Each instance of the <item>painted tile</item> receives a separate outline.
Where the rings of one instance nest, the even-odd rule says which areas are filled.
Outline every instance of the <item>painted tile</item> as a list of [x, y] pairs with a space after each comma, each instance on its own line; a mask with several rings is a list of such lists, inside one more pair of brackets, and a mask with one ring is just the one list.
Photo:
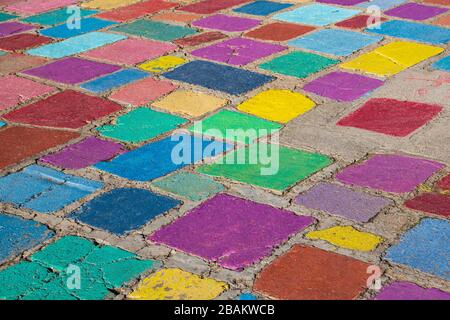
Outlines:
[[65, 174], [61, 172], [48, 168], [36, 165], [31, 165], [19, 172], [10, 174], [0, 178], [0, 201], [4, 202], [11, 203], [18, 207], [30, 209], [43, 213], [50, 213], [58, 210], [95, 192], [104, 186], [101, 182], [89, 180], [82, 178]]
[[397, 281], [383, 287], [379, 293], [374, 297], [374, 300], [450, 300], [450, 294], [435, 288], [424, 288], [417, 285], [413, 283], [401, 281]]
[[226, 105], [228, 101], [225, 99], [201, 92], [188, 90], [178, 90], [171, 93], [157, 102], [152, 103], [152, 106], [160, 109], [190, 117], [199, 117], [205, 114], [216, 110]]
[[[134, 65], [143, 61], [160, 56], [176, 49], [175, 45], [168, 43], [164, 43], [156, 41], [141, 39], [127, 39], [87, 52], [81, 55], [84, 57], [102, 60], [112, 63], [130, 65]], [[126, 56], [123, 52], [127, 52]]]
[[401, 238], [399, 243], [390, 247], [387, 252], [385, 258], [392, 263], [401, 264], [436, 276], [450, 281], [450, 268], [448, 264], [449, 256], [448, 240], [450, 236], [450, 226], [449, 221], [437, 219], [427, 218], [420, 221], [420, 223], [405, 233]]
[[[46, 26], [51, 26], [61, 24], [66, 22], [74, 13], [73, 9], [67, 8], [63, 8], [47, 12], [37, 15], [35, 15], [22, 19], [22, 21], [27, 23], [38, 24]], [[82, 18], [87, 17], [94, 14], [98, 12], [97, 10], [87, 10], [77, 7], [79, 10], [79, 17]]]
[[53, 237], [54, 233], [45, 226], [32, 220], [28, 220], [15, 216], [0, 213], [0, 222], [2, 231], [0, 234], [0, 264], [10, 259], [20, 255], [25, 251], [30, 249]]
[[398, 73], [412, 66], [425, 60], [442, 52], [443, 48], [432, 46], [409, 42], [391, 42], [359, 56], [352, 60], [343, 63], [339, 66], [345, 69], [358, 70], [368, 73], [380, 76], [390, 76]]
[[158, 21], [162, 21], [170, 23], [171, 22], [177, 22], [186, 24], [190, 24], [192, 21], [197, 20], [202, 16], [197, 14], [192, 13], [172, 12], [162, 12], [152, 16], [152, 20]]
[[12, 4], [4, 8], [5, 10], [19, 13], [27, 15], [31, 15], [36, 14], [47, 11], [74, 4], [76, 4], [77, 0], [48, 0], [44, 1], [36, 0], [27, 0], [23, 1], [20, 1]]
[[228, 288], [228, 285], [224, 282], [217, 281], [211, 278], [206, 278], [178, 269], [172, 268], [170, 269], [163, 269], [142, 280], [137, 288], [127, 297], [134, 300], [211, 300], [215, 298]]
[[149, 191], [141, 189], [122, 188], [113, 190], [101, 195], [86, 203], [80, 208], [69, 215], [69, 217], [83, 223], [100, 229], [105, 230], [117, 235], [122, 236], [132, 231], [140, 228], [155, 217], [168, 211], [178, 206], [181, 202], [166, 196], [159, 195]]
[[87, 81], [100, 76], [120, 70], [119, 66], [82, 59], [75, 57], [70, 57], [50, 63], [46, 65], [24, 71], [23, 73], [32, 76], [66, 84], [75, 84]]
[[84, 18], [79, 20], [80, 28], [73, 28], [72, 24], [70, 26], [66, 23], [53, 27], [41, 30], [39, 31], [42, 35], [54, 38], [60, 38], [64, 39], [76, 36], [90, 32], [100, 30], [112, 25], [117, 24], [115, 22], [94, 18]]
[[450, 56], [447, 56], [435, 62], [432, 66], [435, 69], [437, 69], [445, 71], [450, 72]]
[[[369, 25], [373, 25], [376, 23], [370, 15], [359, 15], [349, 19], [339, 22], [335, 24], [336, 26], [351, 29], [362, 29], [368, 27]], [[387, 20], [386, 18], [382, 17], [380, 17], [380, 22], [383, 22]]]
[[316, 2], [324, 3], [340, 5], [345, 6], [353, 6], [360, 3], [365, 2], [365, 0], [319, 0]]
[[234, 38], [236, 39], [231, 39], [209, 46], [201, 48], [191, 52], [192, 55], [198, 57], [229, 64], [239, 66], [245, 65], [257, 60], [288, 49], [285, 46], [270, 44], [253, 40], [241, 38]]
[[310, 82], [303, 87], [303, 90], [317, 94], [317, 95], [339, 101], [352, 101], [367, 95], [374, 90], [383, 85], [383, 81], [376, 79], [356, 74], [337, 71], [327, 74]]
[[[349, 257], [315, 248], [298, 245], [294, 245], [290, 250], [263, 269], [261, 273], [257, 276], [254, 286], [256, 292], [271, 298], [286, 300], [346, 300], [355, 299], [366, 289], [367, 271], [369, 264]], [[331, 265], [335, 266], [332, 268], [328, 267]]]
[[[108, 20], [123, 22], [140, 18], [146, 15], [152, 14], [164, 9], [168, 9], [176, 6], [178, 4], [165, 1], [156, 0], [151, 0], [133, 4], [123, 7], [118, 8], [98, 14], [97, 17]], [[154, 17], [152, 15], [152, 20]]]
[[[331, 159], [319, 153], [312, 153], [300, 150], [279, 146], [269, 145], [262, 147], [262, 143], [258, 143], [257, 159], [250, 158], [255, 150], [245, 149], [244, 152], [238, 150], [226, 155], [224, 159], [220, 159], [214, 163], [201, 166], [195, 170], [200, 173], [220, 177], [272, 190], [283, 191], [328, 166], [332, 163]], [[266, 158], [263, 162], [262, 158], [268, 156], [262, 152], [265, 152], [270, 155], [274, 152], [278, 152], [279, 159], [276, 164], [274, 158], [269, 164]], [[245, 162], [238, 162], [243, 152]]]
[[156, 137], [170, 131], [187, 122], [185, 119], [172, 115], [155, 111], [148, 108], [139, 108], [133, 110], [128, 113], [117, 118], [112, 125], [106, 125], [99, 127], [96, 129], [102, 136], [129, 143], [139, 143]]
[[24, 103], [29, 100], [55, 91], [55, 88], [32, 81], [28, 79], [22, 78], [12, 75], [7, 75], [9, 76], [0, 77], [0, 87], [3, 89], [0, 93], [0, 110], [3, 110]]
[[200, 201], [206, 199], [211, 196], [224, 190], [223, 185], [208, 177], [187, 172], [179, 172], [152, 183], [156, 187], [167, 192], [186, 198], [192, 201]]
[[334, 65], [340, 61], [328, 58], [318, 55], [310, 53], [297, 51], [293, 51], [285, 55], [280, 56], [273, 59], [258, 66], [262, 69], [285, 75], [301, 78], [305, 78], [330, 66]]
[[7, 125], [5, 122], [1, 121], [0, 122], [0, 128], [1, 128]]
[[0, 12], [0, 22], [2, 22], [14, 19], [18, 17], [18, 16], [3, 12]]
[[385, 15], [414, 20], [425, 20], [448, 11], [447, 8], [436, 7], [417, 3], [413, 3], [409, 3], [403, 4], [395, 8], [388, 10], [384, 12]]
[[371, 99], [358, 109], [337, 122], [337, 125], [357, 128], [397, 137], [403, 137], [407, 136], [425, 125], [439, 114], [443, 110], [442, 106], [390, 99], [378, 98], [376, 99]]
[[27, 31], [35, 29], [35, 27], [27, 24], [25, 24], [18, 22], [2, 22], [4, 23], [0, 23], [0, 37], [3, 37]]
[[213, 90], [221, 91], [233, 95], [240, 95], [257, 88], [273, 80], [275, 78], [269, 76], [245, 70], [209, 62], [199, 60], [190, 62], [179, 67], [174, 70], [164, 74], [166, 78], [201, 86]]
[[292, 6], [293, 4], [268, 1], [256, 1], [232, 10], [235, 12], [248, 14], [253, 15], [262, 16], [266, 16], [278, 11], [283, 10], [287, 8]]
[[86, 34], [70, 38], [59, 42], [46, 45], [29, 50], [25, 53], [32, 55], [50, 58], [57, 59], [81, 53], [112, 43], [125, 39], [127, 37], [122, 35], [98, 32], [92, 32]]
[[393, 193], [404, 193], [413, 191], [418, 185], [424, 182], [437, 171], [443, 168], [443, 165], [437, 162], [423, 159], [400, 155], [374, 155], [367, 160], [360, 164], [356, 164], [348, 167], [336, 175], [336, 178], [343, 183], [351, 185], [361, 186]]
[[367, 8], [370, 6], [376, 6], [380, 8], [382, 10], [386, 10], [399, 5], [407, 1], [408, 0], [369, 0], [369, 1], [361, 3], [354, 5], [357, 7], [363, 8]]
[[248, 300], [246, 301], [258, 300], [258, 297], [253, 294], [249, 293], [243, 293], [239, 295], [236, 300]]
[[248, 30], [255, 27], [260, 24], [259, 20], [248, 18], [244, 18], [240, 17], [221, 14], [218, 14], [211, 16], [194, 21], [192, 25], [197, 27], [216, 30], [231, 32], [240, 32]]
[[335, 215], [358, 222], [367, 222], [385, 208], [394, 204], [392, 200], [378, 196], [374, 196], [366, 193], [351, 190], [345, 187], [329, 183], [322, 182], [296, 197], [295, 203], [310, 209], [323, 211], [330, 214]]
[[0, 56], [0, 74], [7, 75], [5, 74], [10, 74], [19, 72], [23, 70], [39, 66], [47, 63], [47, 60], [43, 58], [31, 56], [19, 53], [11, 53]]
[[438, 184], [438, 188], [439, 188], [443, 190], [450, 190], [450, 174], [441, 179]]
[[128, 84], [145, 78], [149, 76], [149, 74], [138, 70], [132, 69], [125, 69], [115, 73], [101, 77], [91, 81], [82, 84], [80, 87], [88, 91], [95, 93], [102, 93], [118, 87], [120, 87]]
[[163, 56], [143, 63], [138, 66], [141, 69], [154, 73], [160, 73], [168, 71], [174, 68], [187, 62], [187, 60], [183, 58], [175, 56]]
[[209, 31], [211, 32], [207, 32], [196, 35], [191, 36], [175, 40], [174, 43], [178, 44], [179, 46], [186, 47], [196, 46], [223, 39], [227, 38], [228, 37], [224, 34], [220, 32], [216, 31]]
[[[158, 178], [207, 158], [216, 156], [230, 149], [233, 146], [219, 142], [203, 139], [185, 134], [176, 134], [158, 141], [152, 142], [136, 149], [123, 154], [108, 162], [101, 162], [95, 165], [95, 168], [111, 173], [120, 177], [136, 181], [149, 181]], [[200, 150], [193, 147], [197, 148], [201, 147]]]
[[168, 81], [162, 80], [158, 80], [151, 78], [147, 78], [142, 80], [141, 80], [123, 87], [119, 89], [111, 94], [110, 99], [126, 104], [129, 104], [135, 106], [139, 106], [144, 105], [153, 101], [161, 97], [162, 96], [171, 92], [177, 88], [175, 85]]
[[450, 26], [450, 13], [443, 15], [433, 20], [433, 24], [442, 26], [446, 27]]
[[142, 19], [141, 20], [137, 20], [127, 24], [123, 24], [114, 28], [110, 29], [111, 31], [123, 33], [155, 40], [164, 41], [172, 41], [176, 39], [182, 38], [189, 35], [195, 34], [196, 30], [192, 28], [175, 25], [168, 24], [161, 22]]
[[88, 8], [92, 8], [104, 10], [109, 10], [128, 6], [133, 4], [139, 2], [139, 0], [90, 0], [88, 1], [83, 3], [82, 6]]
[[288, 45], [295, 47], [337, 56], [346, 56], [350, 55], [356, 51], [377, 42], [381, 41], [382, 37], [369, 35], [361, 33], [349, 31], [332, 29], [324, 29], [319, 31], [306, 35], [294, 40], [289, 41]]
[[427, 213], [434, 214], [441, 216], [448, 217], [450, 214], [450, 197], [445, 195], [438, 194], [432, 193], [424, 193], [426, 194], [421, 194], [412, 199], [406, 201], [404, 205], [408, 208], [420, 211]]
[[316, 28], [309, 26], [304, 26], [292, 23], [278, 22], [274, 22], [262, 26], [258, 28], [252, 30], [244, 34], [247, 37], [264, 40], [277, 41], [287, 41], [312, 31]]
[[42, 45], [50, 43], [52, 40], [49, 38], [33, 34], [24, 33], [26, 34], [20, 34], [7, 37], [3, 38], [0, 38], [0, 49], [11, 51], [18, 51], [23, 50]]
[[257, 116], [261, 118], [276, 122], [285, 123], [301, 115], [315, 107], [315, 103], [307, 97], [299, 93], [288, 90], [270, 89], [265, 91], [261, 92], [237, 106], [238, 110]]
[[0, 170], [14, 164], [18, 163], [28, 158], [47, 150], [66, 143], [79, 137], [79, 133], [65, 131], [45, 129], [13, 126], [0, 131], [0, 138], [2, 142], [0, 145]]
[[[292, 235], [301, 231], [309, 226], [314, 222], [314, 218], [296, 215], [289, 211], [276, 208], [246, 200], [225, 194], [220, 194], [193, 209], [179, 219], [155, 232], [149, 239], [154, 242], [164, 244], [217, 263], [222, 267], [233, 270], [241, 270], [270, 254], [274, 247], [284, 242]], [[227, 233], [223, 232], [223, 225], [228, 225]], [[221, 233], [221, 237], [216, 236]]]
[[246, 3], [251, 1], [249, 0], [204, 0], [199, 2], [187, 5], [179, 8], [179, 10], [196, 13], [201, 14], [210, 14], [241, 4]]
[[60, 128], [78, 129], [86, 125], [95, 120], [121, 110], [121, 106], [113, 102], [97, 97], [91, 96], [78, 92], [70, 90], [66, 90], [34, 103], [16, 110], [10, 112], [2, 116], [9, 121], [14, 122], [29, 124], [40, 126]]
[[69, 146], [58, 152], [45, 156], [39, 160], [42, 162], [66, 169], [71, 169], [73, 170], [85, 168], [99, 162], [108, 160], [124, 152], [125, 150], [120, 144], [109, 141], [101, 140], [95, 137], [89, 137], [81, 141]]
[[312, 4], [300, 7], [290, 11], [287, 11], [277, 14], [271, 18], [287, 22], [297, 23], [315, 26], [323, 26], [341, 21], [351, 17], [359, 13], [361, 11], [352, 9], [347, 9], [339, 7], [320, 4]]

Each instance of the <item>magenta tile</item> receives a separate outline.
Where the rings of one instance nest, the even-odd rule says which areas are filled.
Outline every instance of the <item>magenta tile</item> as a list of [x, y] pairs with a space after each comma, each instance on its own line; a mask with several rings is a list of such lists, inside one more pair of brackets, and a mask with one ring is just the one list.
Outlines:
[[22, 72], [25, 74], [66, 84], [76, 84], [107, 74], [114, 72], [121, 68], [118, 66], [82, 59], [73, 57], [56, 61], [49, 64], [32, 69]]
[[56, 153], [48, 155], [40, 159], [42, 162], [66, 169], [82, 169], [102, 161], [107, 161], [124, 152], [125, 150], [120, 144], [108, 141], [101, 140], [95, 137], [88, 137], [82, 141], [69, 146], [62, 150]]
[[285, 241], [292, 235], [306, 228], [314, 222], [314, 218], [310, 217], [300, 216], [288, 211], [225, 194], [220, 194], [195, 208], [174, 222], [162, 228], [149, 237], [151, 241], [163, 244], [201, 257], [208, 260], [216, 262], [226, 269], [239, 270], [256, 262], [270, 254], [274, 247]]
[[30, 25], [17, 22], [6, 22], [4, 23], [0, 23], [0, 37], [3, 37], [23, 32], [34, 29], [36, 28]]
[[226, 31], [231, 32], [235, 32], [244, 31], [256, 27], [260, 22], [259, 20], [226, 15], [221, 14], [217, 14], [212, 16], [200, 19], [193, 22], [193, 25], [197, 27], [218, 30]]
[[195, 56], [215, 61], [227, 63], [233, 65], [245, 65], [261, 58], [266, 57], [275, 53], [280, 52], [286, 49], [285, 46], [270, 44], [253, 40], [241, 38], [235, 38], [196, 50], [192, 51], [191, 54]]
[[304, 86], [303, 90], [310, 92], [317, 94], [317, 95], [339, 101], [353, 101], [369, 93], [383, 84], [383, 81], [376, 79], [356, 74], [341, 72], [333, 72], [316, 79]]
[[450, 294], [435, 288], [424, 288], [412, 283], [398, 281], [400, 282], [394, 282], [382, 288], [380, 292], [374, 297], [374, 300], [450, 300]]
[[443, 164], [433, 161], [400, 155], [375, 155], [362, 163], [350, 166], [337, 174], [336, 178], [340, 181], [346, 184], [355, 185], [395, 193], [403, 193], [412, 191], [420, 184], [424, 182], [437, 171], [443, 168]]
[[408, 3], [397, 7], [384, 12], [386, 15], [408, 19], [415, 20], [425, 20], [448, 11], [448, 9], [444, 8], [431, 6], [415, 3]]

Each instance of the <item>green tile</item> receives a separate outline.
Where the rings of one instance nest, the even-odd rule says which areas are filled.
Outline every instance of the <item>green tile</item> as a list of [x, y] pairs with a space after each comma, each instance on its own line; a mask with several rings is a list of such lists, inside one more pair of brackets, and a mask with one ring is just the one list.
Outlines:
[[330, 66], [337, 64], [339, 60], [332, 59], [306, 52], [295, 51], [285, 55], [277, 57], [258, 66], [262, 69], [272, 71], [272, 72], [295, 77], [300, 78], [305, 78], [312, 74], [320, 71]]
[[10, 14], [2, 12], [0, 12], [0, 22], [2, 22], [10, 20], [17, 18], [17, 16], [15, 15]]
[[[67, 8], [59, 9], [44, 13], [28, 17], [21, 20], [24, 22], [43, 25], [46, 26], [50, 26], [64, 23], [74, 14], [71, 12], [67, 13]], [[80, 9], [80, 16], [81, 18], [89, 16], [99, 12], [96, 10], [92, 10]]]

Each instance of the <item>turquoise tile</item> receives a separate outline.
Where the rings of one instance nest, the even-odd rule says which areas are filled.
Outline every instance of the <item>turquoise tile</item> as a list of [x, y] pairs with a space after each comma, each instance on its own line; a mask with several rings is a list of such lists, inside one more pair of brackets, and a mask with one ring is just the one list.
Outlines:
[[94, 18], [86, 18], [80, 20], [80, 28], [73, 28], [67, 24], [63, 24], [53, 27], [41, 30], [40, 29], [40, 33], [45, 36], [56, 38], [68, 38], [73, 37], [90, 32], [99, 30], [118, 23], [110, 21]]
[[17, 16], [15, 15], [10, 14], [2, 12], [0, 12], [0, 22], [2, 22], [10, 20], [17, 18]]
[[[66, 22], [69, 18], [73, 17], [73, 11], [68, 11], [68, 7], [59, 9], [33, 16], [22, 19], [22, 21], [30, 23], [43, 25], [45, 26], [49, 26], [61, 24]], [[89, 16], [97, 13], [100, 11], [94, 10], [80, 9], [80, 16], [81, 18]]]
[[435, 62], [432, 66], [432, 68], [441, 70], [445, 71], [450, 72], [450, 55], [448, 56], [443, 58]]

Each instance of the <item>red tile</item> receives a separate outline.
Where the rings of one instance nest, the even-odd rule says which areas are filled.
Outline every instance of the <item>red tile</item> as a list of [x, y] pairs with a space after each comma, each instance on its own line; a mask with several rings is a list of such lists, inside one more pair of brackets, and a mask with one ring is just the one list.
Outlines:
[[406, 136], [418, 129], [430, 121], [442, 110], [442, 106], [421, 103], [382, 98], [379, 98], [370, 100], [359, 109], [342, 119], [337, 124], [340, 126], [346, 126], [358, 128], [393, 136], [402, 137]]
[[191, 4], [190, 4], [180, 8], [179, 10], [195, 13], [202, 14], [211, 14], [221, 10], [229, 8], [252, 1], [250, 0], [206, 0]]
[[442, 189], [443, 190], [450, 190], [450, 174], [448, 175], [441, 180], [438, 184], [438, 188]]
[[195, 46], [223, 39], [228, 37], [226, 35], [220, 32], [214, 31], [210, 32], [208, 32], [193, 36], [179, 39], [174, 41], [177, 44], [184, 47], [191, 46]]
[[[372, 23], [374, 22], [372, 20], [368, 20], [372, 18], [368, 15], [359, 15], [343, 21], [336, 23], [336, 26], [352, 29], [359, 29], [366, 28], [368, 25], [368, 21]], [[387, 19], [383, 17], [381, 17], [380, 22], [386, 21]]]
[[268, 24], [256, 29], [246, 33], [245, 36], [257, 39], [265, 40], [278, 41], [285, 41], [290, 40], [304, 34], [315, 30], [315, 28], [310, 26], [306, 26], [295, 24], [279, 22]]
[[412, 199], [406, 201], [405, 204], [406, 207], [412, 209], [442, 216], [447, 217], [450, 215], [450, 196], [443, 195], [439, 194], [429, 193], [425, 193], [427, 194], [422, 194]]
[[52, 41], [50, 38], [43, 36], [33, 34], [29, 34], [25, 33], [3, 38], [0, 39], [0, 49], [10, 51], [14, 51], [25, 50], [33, 47], [42, 45], [50, 43]]
[[145, 15], [155, 13], [165, 9], [171, 8], [176, 6], [178, 4], [159, 0], [151, 0], [143, 2], [134, 4], [98, 14], [96, 17], [109, 20], [120, 22], [136, 19]]

